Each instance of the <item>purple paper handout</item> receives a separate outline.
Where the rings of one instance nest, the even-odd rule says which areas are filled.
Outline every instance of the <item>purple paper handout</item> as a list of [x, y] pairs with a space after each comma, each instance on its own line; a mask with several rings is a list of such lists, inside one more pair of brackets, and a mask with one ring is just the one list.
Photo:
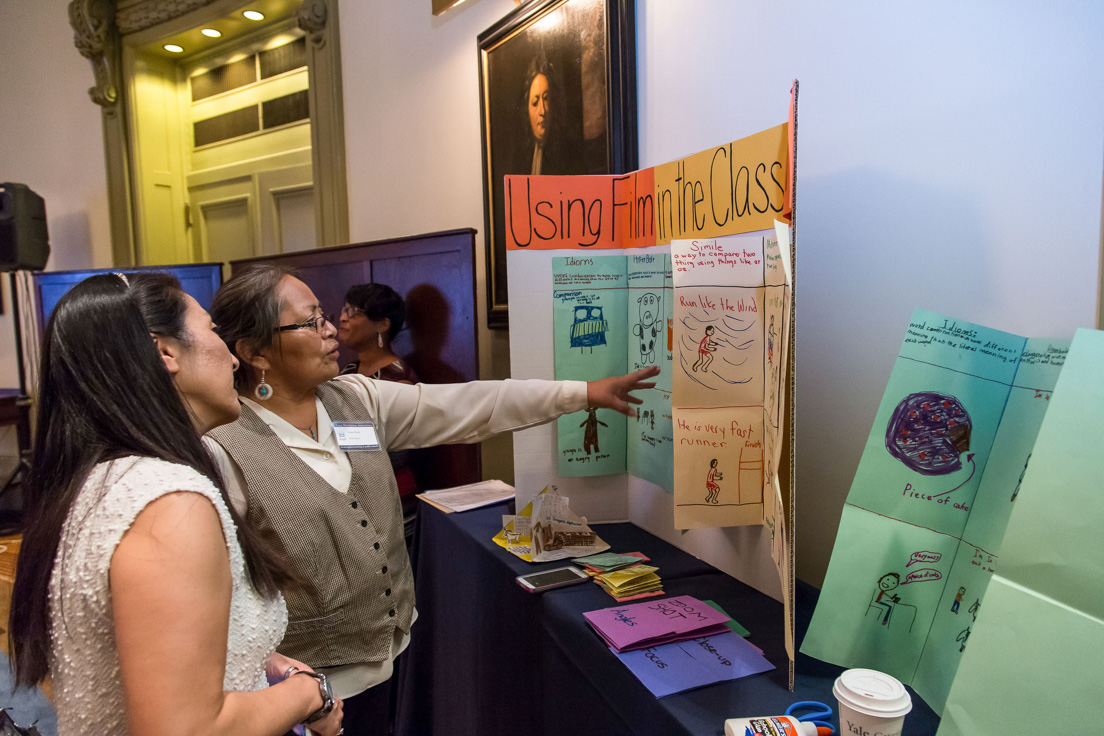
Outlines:
[[722, 681], [735, 679], [771, 670], [775, 667], [764, 658], [758, 648], [727, 629], [725, 633], [706, 638], [699, 638], [647, 649], [615, 654], [657, 698]]
[[729, 617], [691, 596], [680, 596], [614, 607], [583, 613], [588, 622], [609, 646], [618, 653], [722, 633], [727, 630], [725, 623], [729, 621]]

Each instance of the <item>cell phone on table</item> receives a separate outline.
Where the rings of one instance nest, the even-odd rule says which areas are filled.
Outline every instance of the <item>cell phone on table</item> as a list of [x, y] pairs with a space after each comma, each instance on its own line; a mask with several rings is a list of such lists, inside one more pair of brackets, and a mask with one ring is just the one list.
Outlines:
[[574, 566], [567, 566], [541, 572], [518, 576], [516, 580], [521, 587], [529, 592], [534, 593], [584, 582], [591, 579], [585, 572]]

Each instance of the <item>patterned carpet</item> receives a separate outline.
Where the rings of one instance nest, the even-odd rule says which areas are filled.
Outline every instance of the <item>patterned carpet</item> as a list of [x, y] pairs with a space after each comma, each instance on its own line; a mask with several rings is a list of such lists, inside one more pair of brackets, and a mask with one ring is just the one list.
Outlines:
[[4, 581], [10, 586], [14, 581], [16, 566], [16, 562], [20, 547], [21, 539], [20, 535], [12, 537], [0, 537], [0, 581]]
[[40, 688], [22, 689], [13, 693], [10, 663], [8, 657], [8, 644], [6, 627], [10, 608], [12, 589], [20, 543], [20, 537], [0, 537], [0, 626], [2, 650], [0, 654], [0, 707], [7, 708], [14, 721], [21, 726], [34, 724], [43, 736], [57, 736], [56, 713], [46, 694], [52, 692], [49, 682], [45, 683], [45, 692]]
[[34, 725], [43, 736], [57, 736], [57, 717], [53, 706], [40, 689], [21, 689], [12, 693], [10, 663], [6, 654], [0, 653], [0, 701], [17, 724], [21, 726]]

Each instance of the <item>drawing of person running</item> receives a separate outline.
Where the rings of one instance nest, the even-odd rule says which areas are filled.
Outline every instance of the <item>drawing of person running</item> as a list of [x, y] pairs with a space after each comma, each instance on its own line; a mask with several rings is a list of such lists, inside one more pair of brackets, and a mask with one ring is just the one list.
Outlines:
[[712, 459], [710, 463], [710, 468], [707, 474], [706, 483], [707, 492], [706, 503], [717, 504], [720, 487], [717, 481], [724, 479], [721, 472], [717, 467], [718, 459]]
[[700, 341], [698, 350], [699, 356], [697, 360], [692, 366], [692, 370], [697, 371], [700, 369], [703, 373], [708, 370], [709, 366], [713, 359], [712, 353], [716, 351], [716, 346], [713, 342], [712, 335], [716, 329], [711, 325], [705, 328], [705, 337]]

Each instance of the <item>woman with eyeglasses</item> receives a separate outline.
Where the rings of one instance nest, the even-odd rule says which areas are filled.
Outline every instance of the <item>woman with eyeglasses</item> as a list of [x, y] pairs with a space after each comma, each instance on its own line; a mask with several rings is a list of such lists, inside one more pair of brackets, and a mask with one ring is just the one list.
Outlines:
[[290, 623], [279, 650], [315, 666], [329, 676], [336, 695], [344, 699], [344, 726], [348, 735], [387, 733], [394, 714], [392, 679], [395, 659], [408, 646], [415, 614], [413, 580], [405, 544], [399, 496], [387, 451], [454, 443], [474, 443], [501, 432], [512, 431], [548, 422], [563, 414], [595, 407], [631, 414], [630, 404], [642, 403], [629, 392], [654, 386], [644, 381], [658, 372], [655, 368], [592, 382], [519, 381], [479, 381], [463, 384], [410, 385], [378, 380], [359, 374], [339, 376], [336, 331], [308, 286], [284, 269], [262, 265], [229, 280], [216, 295], [211, 311], [220, 333], [240, 362], [235, 381], [243, 406], [240, 420], [208, 433], [208, 445], [226, 477], [230, 497], [243, 515], [287, 557], [294, 572], [310, 584], [287, 594]]
[[106, 274], [83, 280], [60, 299], [49, 321], [44, 341], [36, 434], [30, 472], [23, 488], [27, 522], [14, 586], [9, 628], [16, 685], [30, 686], [52, 676], [60, 736], [112, 734], [142, 736], [224, 733], [275, 736], [306, 720], [323, 736], [341, 733], [341, 703], [334, 703], [324, 676], [310, 676], [310, 667], [274, 652], [288, 622], [280, 587], [291, 578], [261, 537], [230, 508], [217, 468], [200, 441], [200, 433], [237, 419], [240, 411], [232, 380], [237, 363], [215, 331], [209, 316], [172, 276], [161, 274]]
[[[377, 283], [352, 285], [345, 294], [345, 301], [337, 326], [337, 337], [340, 342], [357, 353], [358, 359], [341, 368], [341, 375], [359, 374], [381, 380], [413, 384], [419, 383], [419, 379], [413, 368], [394, 353], [391, 343], [404, 326], [406, 311], [403, 297], [389, 286]], [[412, 467], [414, 457], [410, 450], [388, 452], [400, 496], [404, 517], [410, 517], [416, 510], [417, 500], [416, 496], [420, 489]]]
[[357, 284], [349, 288], [337, 327], [337, 337], [340, 342], [356, 352], [359, 358], [341, 369], [341, 375], [358, 374], [384, 380], [413, 384], [419, 381], [414, 370], [393, 352], [391, 343], [403, 328], [406, 313], [403, 298], [389, 286], [377, 283]]

